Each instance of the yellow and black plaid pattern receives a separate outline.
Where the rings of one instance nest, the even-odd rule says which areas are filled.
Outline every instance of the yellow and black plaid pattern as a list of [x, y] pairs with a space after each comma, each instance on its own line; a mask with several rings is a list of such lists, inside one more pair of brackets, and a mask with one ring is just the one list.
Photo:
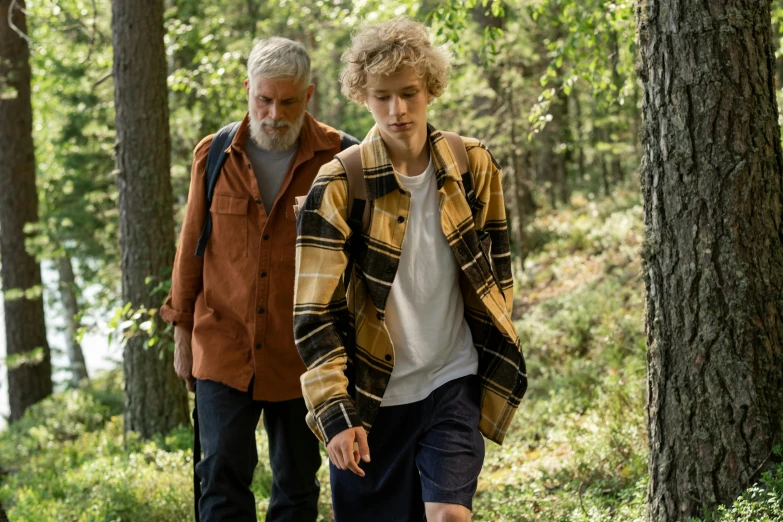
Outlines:
[[[373, 127], [361, 145], [363, 169], [366, 182], [368, 204], [372, 205], [371, 224], [354, 251], [353, 273], [346, 293], [342, 278], [348, 263], [348, 244], [352, 234], [347, 222], [347, 175], [337, 159], [321, 167], [298, 218], [297, 229], [294, 329], [296, 346], [308, 369], [300, 378], [308, 410], [307, 423], [323, 443], [345, 429], [362, 425], [369, 431], [377, 413], [394, 364], [394, 350], [384, 319], [386, 301], [399, 264], [410, 208], [410, 195], [400, 186], [378, 129]], [[477, 139], [463, 138], [468, 154], [476, 200], [472, 210], [458, 183], [461, 179], [454, 156], [440, 132], [429, 126], [429, 142], [436, 171], [442, 229], [461, 268], [460, 286], [465, 303], [465, 314], [479, 357], [479, 369], [482, 391], [480, 431], [489, 439], [501, 443], [527, 387], [526, 369], [517, 334], [511, 320], [513, 282], [500, 170], [490, 152]]]

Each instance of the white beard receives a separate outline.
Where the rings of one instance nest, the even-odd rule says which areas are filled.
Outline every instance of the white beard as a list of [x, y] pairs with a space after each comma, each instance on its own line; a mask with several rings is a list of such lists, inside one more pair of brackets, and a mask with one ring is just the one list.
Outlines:
[[[305, 111], [303, 111], [292, 124], [286, 121], [264, 120], [256, 120], [251, 109], [249, 112], [249, 131], [251, 139], [260, 147], [267, 150], [286, 150], [292, 147], [298, 139], [304, 121]], [[264, 126], [289, 129], [285, 133], [278, 136], [272, 136], [266, 133], [263, 128]]]

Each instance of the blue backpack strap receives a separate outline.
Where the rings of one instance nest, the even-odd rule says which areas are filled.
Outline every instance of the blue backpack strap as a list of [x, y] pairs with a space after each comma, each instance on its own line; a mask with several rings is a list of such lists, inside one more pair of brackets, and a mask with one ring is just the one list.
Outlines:
[[348, 134], [343, 131], [339, 131], [341, 138], [341, 151], [345, 150], [351, 146], [360, 144], [360, 141], [352, 135]]
[[217, 132], [213, 139], [208, 152], [205, 181], [206, 210], [202, 232], [199, 238], [195, 254], [195, 256], [203, 258], [208, 241], [212, 231], [211, 206], [214, 192], [216, 184], [228, 155], [227, 149], [233, 140], [241, 122], [234, 122], [224, 127]]

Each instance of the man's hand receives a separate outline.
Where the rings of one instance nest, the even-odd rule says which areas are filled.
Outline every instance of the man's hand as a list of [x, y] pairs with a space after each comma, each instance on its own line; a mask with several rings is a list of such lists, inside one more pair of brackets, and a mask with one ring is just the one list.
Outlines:
[[195, 379], [192, 374], [193, 359], [191, 342], [192, 338], [192, 331], [182, 326], [175, 326], [174, 335], [175, 348], [174, 355], [174, 368], [178, 377], [185, 380], [187, 388], [190, 392], [194, 390]]
[[358, 465], [360, 459], [365, 462], [370, 462], [370, 456], [366, 432], [363, 427], [357, 427], [355, 428], [350, 428], [341, 432], [330, 440], [327, 445], [327, 449], [331, 462], [339, 469], [344, 470], [349, 469], [357, 475], [361, 477], [365, 476], [364, 471]]

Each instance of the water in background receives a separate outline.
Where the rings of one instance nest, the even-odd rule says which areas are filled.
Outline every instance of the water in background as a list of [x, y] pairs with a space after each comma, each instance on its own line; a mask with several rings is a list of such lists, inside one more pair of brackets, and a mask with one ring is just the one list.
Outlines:
[[[44, 296], [47, 337], [52, 352], [53, 378], [56, 387], [70, 377], [68, 372], [64, 369], [69, 365], [65, 352], [65, 336], [62, 330], [65, 322], [61, 307], [50, 304], [60, 305], [49, 290], [57, 285], [57, 273], [50, 263], [44, 262], [42, 266], [42, 276], [46, 288]], [[82, 346], [89, 375], [93, 375], [102, 370], [114, 368], [122, 361], [122, 348], [115, 343], [109, 346], [107, 333], [89, 333], [83, 339]], [[4, 364], [0, 364], [0, 430], [5, 429], [10, 412], [9, 403], [7, 370]], [[0, 299], [0, 361], [4, 361], [6, 354], [5, 321], [2, 298]], [[99, 329], [106, 331], [105, 327]]]

